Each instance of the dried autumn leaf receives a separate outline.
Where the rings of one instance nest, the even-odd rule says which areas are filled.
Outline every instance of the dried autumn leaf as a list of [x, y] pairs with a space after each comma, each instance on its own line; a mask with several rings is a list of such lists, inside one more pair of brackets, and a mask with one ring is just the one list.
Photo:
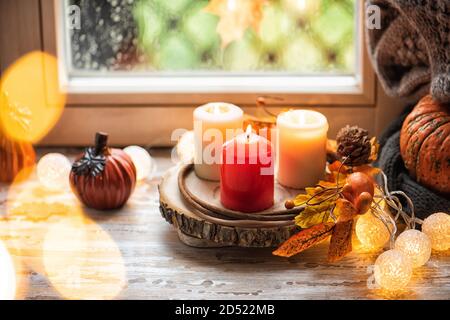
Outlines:
[[308, 206], [303, 211], [303, 212], [295, 217], [295, 224], [300, 227], [303, 228], [309, 228], [320, 223], [325, 222], [329, 222], [330, 219], [329, 214], [331, 208], [327, 208], [323, 210], [315, 210], [315, 208], [314, 207]]
[[333, 188], [327, 189], [317, 188], [321, 191], [318, 191], [310, 196], [310, 200], [307, 201], [308, 205], [313, 205], [311, 206], [319, 205], [323, 203], [334, 203], [334, 201], [338, 199], [339, 196], [334, 187]]
[[337, 144], [336, 140], [328, 139], [327, 142], [326, 147], [327, 157], [327, 161], [332, 162], [339, 160], [339, 156], [337, 154]]
[[257, 33], [263, 14], [263, 7], [267, 0], [212, 0], [205, 9], [205, 11], [211, 13], [220, 17], [220, 20], [217, 26], [217, 31], [221, 37], [222, 41], [222, 48], [226, 47], [231, 42], [242, 38], [247, 28], [252, 27]]
[[[291, 207], [305, 206], [304, 210], [295, 218], [295, 224], [302, 228], [307, 228], [320, 223], [332, 222], [332, 218], [329, 212], [333, 211], [333, 214], [337, 219], [340, 215], [340, 210], [333, 210], [339, 198], [340, 198], [339, 191], [342, 191], [347, 182], [347, 178], [350, 177], [347, 167], [337, 160], [334, 164], [329, 165], [330, 174], [328, 175], [331, 177], [330, 181], [321, 181], [314, 187], [308, 187], [304, 189], [306, 193], [297, 195], [295, 199], [290, 200]], [[379, 172], [379, 169], [367, 166], [354, 167], [361, 172], [367, 174], [374, 176]]]
[[376, 138], [377, 137], [372, 137], [371, 141], [370, 139], [371, 147], [371, 153], [369, 159], [370, 162], [372, 162], [376, 161], [378, 157], [379, 149], [380, 146]]
[[336, 161], [329, 165], [328, 166], [328, 170], [332, 172], [337, 172], [340, 170], [341, 173], [344, 174], [348, 173], [348, 167], [342, 164], [342, 162], [338, 161]]
[[340, 198], [336, 201], [336, 205], [335, 212], [339, 217], [337, 222], [343, 222], [351, 220], [357, 215], [357, 211], [356, 209], [351, 202], [345, 199]]
[[335, 211], [337, 215], [339, 215], [338, 221], [335, 226], [332, 233], [328, 254], [328, 262], [335, 262], [340, 260], [347, 254], [352, 251], [352, 233], [354, 220], [353, 218], [357, 215], [357, 211], [352, 204], [348, 201], [344, 199], [338, 199], [336, 202], [336, 206]]
[[302, 204], [300, 205], [306, 204], [305, 208], [300, 214], [296, 216], [295, 221], [296, 225], [302, 228], [309, 228], [315, 225], [320, 223], [324, 223], [332, 221], [330, 215], [330, 211], [333, 209], [336, 199], [340, 196], [331, 189], [330, 192], [326, 192], [317, 196], [313, 195], [299, 195], [294, 201], [295, 204], [299, 203], [301, 198]]
[[352, 238], [353, 220], [342, 222], [338, 222], [333, 230], [330, 243], [328, 254], [328, 262], [335, 262], [340, 260], [347, 254], [352, 251]]
[[347, 166], [343, 165], [340, 161], [336, 161], [331, 164], [327, 166], [328, 172], [326, 176], [326, 182], [333, 183], [336, 185], [339, 179], [339, 184], [340, 188], [344, 183], [345, 185], [345, 180], [348, 174], [349, 174], [349, 170]]
[[295, 206], [300, 206], [306, 204], [306, 202], [312, 197], [307, 194], [298, 194], [294, 200]]
[[318, 190], [317, 191], [316, 187], [306, 187], [305, 190], [306, 194], [310, 196], [312, 196], [316, 194]]
[[273, 255], [284, 257], [290, 257], [295, 255], [326, 239], [332, 231], [334, 224], [332, 223], [321, 223], [310, 228], [303, 230], [290, 238], [283, 243], [278, 249], [273, 252]]
[[370, 177], [373, 178], [375, 178], [377, 174], [381, 173], [381, 169], [374, 167], [370, 165], [361, 165], [363, 166], [354, 167], [353, 170], [355, 172], [360, 172], [364, 173]]
[[335, 204], [335, 202], [339, 197], [334, 185], [330, 188], [319, 187], [305, 188], [306, 194], [298, 194], [293, 201], [296, 206], [305, 206], [304, 210], [300, 214], [296, 216], [295, 221], [298, 226], [302, 228], [308, 228], [316, 224], [330, 222], [330, 214]]
[[335, 153], [337, 152], [337, 141], [332, 139], [328, 139], [326, 145], [327, 152], [336, 154]]
[[[319, 181], [318, 186], [322, 187], [323, 188], [335, 188], [337, 187], [337, 183], [335, 182], [323, 181]], [[340, 182], [339, 187], [341, 187], [342, 186]]]
[[341, 187], [345, 185], [346, 181], [348, 175], [346, 174], [335, 172], [334, 172], [329, 175], [328, 179], [332, 184], [335, 187]]

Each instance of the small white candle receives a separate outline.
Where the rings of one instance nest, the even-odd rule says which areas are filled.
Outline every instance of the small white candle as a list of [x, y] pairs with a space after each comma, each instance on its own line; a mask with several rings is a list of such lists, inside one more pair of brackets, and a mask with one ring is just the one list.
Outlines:
[[243, 123], [243, 113], [242, 109], [232, 104], [220, 102], [206, 104], [199, 107], [194, 111], [194, 140], [195, 150], [194, 159], [195, 171], [198, 177], [208, 180], [216, 181], [220, 181], [220, 169], [222, 146], [226, 141], [233, 139], [238, 132], [237, 129], [242, 131]]
[[318, 112], [307, 110], [292, 110], [280, 114], [277, 119], [277, 178], [279, 183], [288, 187], [299, 189], [315, 185], [324, 175], [326, 163], [326, 150], [327, 132], [329, 127], [326, 117]]

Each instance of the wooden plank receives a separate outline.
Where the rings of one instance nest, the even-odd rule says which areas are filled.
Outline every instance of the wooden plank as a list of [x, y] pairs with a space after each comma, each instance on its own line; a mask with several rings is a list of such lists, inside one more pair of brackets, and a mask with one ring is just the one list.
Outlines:
[[1, 32], [0, 41], [0, 70], [3, 71], [18, 58], [28, 52], [42, 49], [40, 18], [40, 12], [39, 1], [19, 0], [2, 0], [0, 3], [0, 28]]
[[[172, 165], [168, 150], [150, 150], [158, 165], [157, 178], [139, 185], [126, 207], [112, 214], [86, 211], [87, 217], [95, 222], [96, 227], [87, 228], [87, 237], [92, 241], [85, 251], [74, 251], [74, 246], [67, 245], [74, 234], [67, 235], [66, 245], [47, 253], [47, 259], [69, 252], [73, 258], [84, 258], [80, 281], [75, 283], [79, 290], [88, 289], [94, 292], [112, 281], [104, 275], [111, 273], [111, 268], [123, 264], [126, 271], [126, 280], [116, 298], [128, 299], [382, 299], [387, 298], [410, 299], [448, 299], [450, 295], [450, 258], [448, 254], [433, 255], [427, 265], [416, 270], [407, 291], [396, 296], [391, 296], [378, 290], [369, 290], [367, 283], [370, 275], [367, 268], [374, 263], [377, 253], [353, 253], [336, 263], [326, 263], [327, 242], [312, 248], [291, 259], [285, 259], [273, 256], [270, 249], [220, 248], [201, 249], [188, 247], [180, 242], [175, 229], [164, 221], [159, 213], [157, 187], [161, 174]], [[50, 280], [41, 262], [42, 247], [45, 231], [62, 217], [44, 212], [41, 216], [23, 216], [0, 222], [0, 239], [6, 244], [16, 261], [28, 261], [18, 275], [26, 279], [19, 289], [20, 296], [30, 299], [57, 299], [62, 297], [55, 288], [61, 287], [65, 280], [57, 279]], [[7, 202], [8, 187], [0, 186], [0, 213], [6, 214], [6, 206], [19, 196], [11, 193]], [[81, 150], [44, 149], [40, 153], [60, 151], [73, 155]], [[121, 254], [121, 260], [112, 255], [108, 256], [111, 246], [117, 246]], [[51, 197], [70, 198], [70, 193], [56, 194]], [[24, 184], [17, 187], [20, 191], [26, 188]], [[109, 237], [99, 236], [104, 231]], [[43, 196], [36, 190], [35, 196]], [[36, 184], [34, 179], [29, 183]]]
[[[93, 106], [65, 108], [64, 112], [60, 120], [46, 138], [40, 142], [40, 146], [81, 146], [91, 143], [95, 131], [105, 131], [110, 133], [111, 144], [124, 145], [137, 144], [149, 146], [166, 146], [173, 145], [177, 140], [171, 141], [172, 132], [177, 129], [184, 128], [188, 130], [192, 130], [192, 114], [195, 106], [187, 107], [174, 105], [162, 107], [115, 107], [109, 106], [97, 107]], [[375, 134], [375, 120], [376, 108], [354, 108], [342, 107], [325, 107], [311, 108], [324, 114], [329, 120], [330, 129], [327, 137], [334, 138], [340, 128], [348, 124], [360, 126], [367, 129], [371, 134]], [[269, 109], [275, 113], [280, 112], [284, 109], [279, 107]], [[255, 108], [244, 108], [244, 112], [255, 113]]]

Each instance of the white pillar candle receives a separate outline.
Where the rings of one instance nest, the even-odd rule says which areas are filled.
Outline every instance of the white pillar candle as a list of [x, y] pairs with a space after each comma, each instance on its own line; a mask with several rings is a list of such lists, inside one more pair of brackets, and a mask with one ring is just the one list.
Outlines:
[[242, 133], [243, 121], [243, 113], [242, 109], [232, 104], [220, 102], [206, 104], [199, 107], [194, 111], [194, 138], [195, 150], [194, 159], [195, 171], [198, 177], [208, 180], [216, 181], [220, 181], [220, 169], [222, 146], [225, 142], [234, 138], [240, 129]]
[[299, 189], [315, 185], [324, 175], [326, 163], [326, 150], [327, 132], [329, 127], [326, 117], [320, 113], [308, 110], [292, 110], [280, 114], [277, 119], [277, 178], [279, 183], [288, 187]]

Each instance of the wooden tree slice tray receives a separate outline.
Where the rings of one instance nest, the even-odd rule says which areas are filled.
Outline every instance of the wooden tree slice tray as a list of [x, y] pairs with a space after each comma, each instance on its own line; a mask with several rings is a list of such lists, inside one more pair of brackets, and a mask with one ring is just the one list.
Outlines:
[[294, 217], [304, 209], [296, 208], [292, 210], [285, 210], [284, 205], [285, 200], [293, 197], [298, 194], [300, 190], [288, 189], [276, 183], [275, 188], [275, 203], [273, 207], [261, 212], [249, 214], [229, 210], [223, 207], [220, 202], [219, 183], [199, 179], [195, 174], [192, 165], [186, 165], [173, 167], [165, 174], [159, 186], [160, 202], [160, 210], [163, 217], [176, 228], [181, 241], [188, 245], [198, 247], [222, 247], [229, 246], [252, 247], [273, 247], [277, 246], [300, 230], [294, 223]]

